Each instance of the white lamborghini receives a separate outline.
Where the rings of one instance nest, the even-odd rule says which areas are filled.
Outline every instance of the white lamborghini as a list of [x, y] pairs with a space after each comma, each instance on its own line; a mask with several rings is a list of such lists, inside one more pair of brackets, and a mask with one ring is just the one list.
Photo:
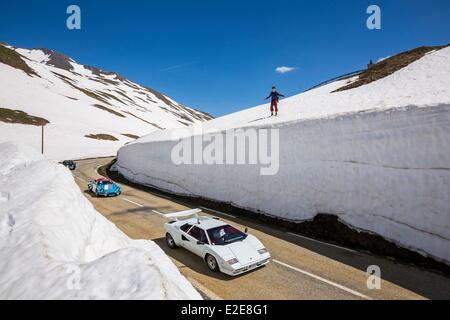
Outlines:
[[231, 276], [235, 276], [249, 271], [265, 265], [270, 261], [270, 254], [261, 242], [254, 236], [241, 231], [226, 223], [216, 218], [197, 215], [202, 211], [199, 209], [191, 210], [165, 215], [171, 220], [164, 225], [166, 232], [166, 241], [168, 246], [173, 249], [182, 247], [201, 257], [206, 263], [209, 269], [215, 272], [220, 271]]

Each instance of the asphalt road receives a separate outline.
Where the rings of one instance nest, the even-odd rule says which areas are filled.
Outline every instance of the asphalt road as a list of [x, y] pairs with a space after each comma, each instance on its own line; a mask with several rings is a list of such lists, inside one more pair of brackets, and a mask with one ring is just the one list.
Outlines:
[[[282, 231], [263, 224], [234, 216], [232, 212], [222, 213], [205, 209], [203, 213], [215, 216], [243, 230], [247, 226], [250, 233], [258, 237], [271, 253], [273, 260], [267, 266], [234, 278], [218, 273], [211, 272], [201, 258], [183, 249], [171, 250], [165, 245], [163, 224], [167, 221], [163, 214], [194, 208], [177, 200], [176, 196], [168, 197], [122, 185], [122, 195], [116, 198], [96, 198], [87, 192], [87, 180], [100, 177], [97, 172], [98, 168], [108, 163], [111, 159], [103, 158], [77, 161], [77, 169], [73, 172], [76, 182], [95, 208], [131, 238], [153, 240], [164, 250], [177, 266], [182, 274], [205, 296], [211, 299], [280, 299], [284, 300], [315, 299], [450, 299], [450, 277], [440, 273], [405, 264], [399, 263], [392, 259], [376, 256]], [[381, 267], [381, 289], [369, 289], [367, 285], [367, 268], [373, 265]]]

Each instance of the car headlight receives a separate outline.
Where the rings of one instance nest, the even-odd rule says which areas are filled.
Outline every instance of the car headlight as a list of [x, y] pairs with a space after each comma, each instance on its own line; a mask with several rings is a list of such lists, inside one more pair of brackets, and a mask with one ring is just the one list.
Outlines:
[[259, 249], [258, 252], [260, 254], [264, 254], [268, 252], [269, 251], [265, 248], [261, 248], [263, 249]]
[[229, 260], [226, 262], [230, 265], [233, 265], [238, 263], [239, 262], [238, 259], [234, 258]]

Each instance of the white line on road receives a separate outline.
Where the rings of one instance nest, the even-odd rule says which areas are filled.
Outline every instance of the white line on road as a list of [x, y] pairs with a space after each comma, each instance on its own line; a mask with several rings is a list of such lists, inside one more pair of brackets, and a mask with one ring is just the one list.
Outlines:
[[285, 267], [303, 274], [328, 284], [344, 291], [367, 300], [373, 300], [370, 297], [361, 293], [344, 286], [316, 275], [296, 267], [294, 267], [290, 265], [274, 259], [272, 261]]
[[286, 233], [300, 238], [301, 238], [309, 240], [315, 242], [330, 246], [344, 250], [349, 252], [356, 253], [357, 251], [347, 248], [339, 246], [339, 245], [332, 244], [318, 240], [300, 235], [295, 233], [289, 232]]
[[[128, 199], [123, 197], [121, 197], [121, 199], [137, 206], [143, 208], [141, 207], [145, 207], [145, 206], [141, 204]], [[165, 214], [162, 213], [156, 210], [151, 210], [152, 212], [164, 217], [165, 217]]]
[[83, 182], [87, 182], [85, 180], [79, 177], [74, 175], [75, 178]]
[[199, 207], [202, 209], [213, 212], [219, 214], [233, 218], [235, 218], [237, 217], [230, 214], [224, 213], [223, 212], [212, 209], [211, 209], [204, 207]]
[[145, 206], [143, 205], [133, 201], [126, 198], [124, 198], [122, 197], [121, 199], [128, 202], [133, 204], [137, 206], [142, 208], [143, 207]]
[[151, 211], [161, 216], [165, 217], [165, 214], [160, 212], [156, 210], [153, 210]]

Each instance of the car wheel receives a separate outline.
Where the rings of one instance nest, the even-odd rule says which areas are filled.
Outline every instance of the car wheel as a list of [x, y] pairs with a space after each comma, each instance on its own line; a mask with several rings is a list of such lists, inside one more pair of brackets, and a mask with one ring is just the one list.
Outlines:
[[168, 233], [166, 233], [166, 242], [169, 247], [169, 248], [174, 249], [178, 248], [178, 247], [175, 242], [172, 236]]
[[217, 261], [214, 256], [208, 254], [205, 259], [206, 262], [209, 269], [214, 272], [218, 272], [219, 270], [219, 266], [217, 262]]

